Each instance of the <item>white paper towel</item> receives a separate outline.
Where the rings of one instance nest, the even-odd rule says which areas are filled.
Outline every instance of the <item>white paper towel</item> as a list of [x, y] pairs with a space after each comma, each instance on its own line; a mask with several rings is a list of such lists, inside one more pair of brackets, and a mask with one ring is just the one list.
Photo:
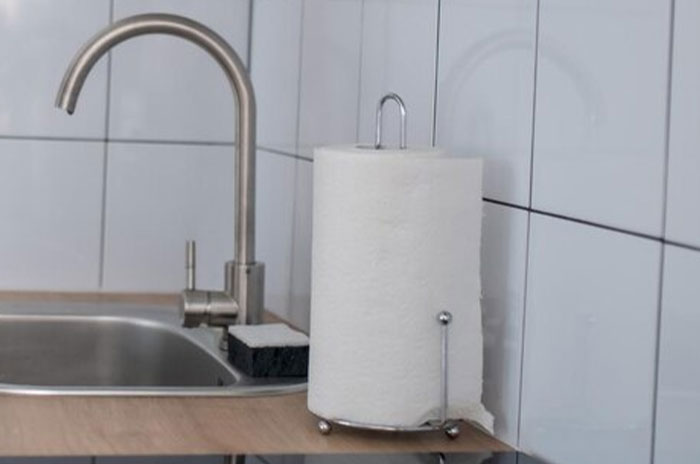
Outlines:
[[481, 404], [482, 380], [482, 340], [480, 302], [480, 243], [482, 210], [481, 189], [482, 160], [449, 157], [439, 150], [373, 150], [346, 146], [318, 148], [315, 152], [314, 167], [311, 328], [308, 408], [322, 418], [392, 426], [415, 426], [439, 417], [440, 394], [440, 327], [435, 318], [444, 309], [454, 314], [449, 336], [449, 418], [473, 420], [491, 431], [492, 417]]

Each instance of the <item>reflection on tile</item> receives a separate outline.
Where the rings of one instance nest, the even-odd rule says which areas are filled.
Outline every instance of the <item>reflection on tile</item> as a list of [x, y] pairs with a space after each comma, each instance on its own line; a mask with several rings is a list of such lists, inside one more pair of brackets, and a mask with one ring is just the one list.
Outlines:
[[666, 236], [672, 240], [700, 247], [700, 210], [697, 206], [697, 200], [700, 196], [700, 122], [700, 88], [697, 84], [700, 80], [700, 56], [697, 45], [700, 41], [700, 3], [695, 0], [675, 0], [675, 7], [672, 80], [669, 152], [669, 159]]
[[85, 40], [109, 23], [109, 0], [24, 0], [0, 2], [0, 54], [2, 61], [0, 68], [0, 134], [6, 135], [37, 136], [104, 137], [106, 102], [106, 60], [97, 63], [86, 82], [75, 115], [69, 117], [53, 105], [62, 77], [70, 61]]
[[302, 0], [254, 0], [253, 9], [251, 74], [256, 94], [258, 113], [257, 125], [258, 129], [258, 145], [296, 154], [298, 107], [298, 94], [301, 38]]
[[197, 240], [197, 283], [202, 288], [223, 288], [224, 262], [233, 258], [233, 211], [234, 207], [233, 148], [225, 146], [161, 145], [153, 144], [112, 144], [109, 150], [107, 188], [104, 271], [104, 289], [112, 291], [145, 291], [176, 292], [183, 288], [185, 275], [184, 266], [184, 248], [186, 239]]
[[[170, 140], [233, 141], [234, 137], [235, 105], [230, 85], [217, 63], [204, 51], [180, 38], [160, 35], [133, 38], [113, 49], [110, 109], [110, 138], [124, 138]], [[141, 13], [156, 11], [187, 16], [206, 25], [224, 37], [244, 60], [247, 50], [248, 1], [244, 0], [209, 0], [205, 3], [186, 0], [115, 0], [115, 19]]]
[[700, 365], [697, 361], [697, 356], [700, 351], [700, 340], [698, 336], [700, 329], [700, 289], [698, 285], [700, 273], [700, 252], [675, 247], [667, 245], [665, 256], [662, 309], [656, 430], [655, 464], [667, 464], [700, 462], [700, 443], [698, 439], [698, 418], [700, 414]]
[[306, 0], [304, 4], [301, 81], [300, 86], [299, 131], [299, 154], [306, 157], [312, 157], [313, 147], [320, 145], [354, 143], [356, 139], [360, 51], [361, 17], [362, 3], [355, 0]]
[[482, 255], [482, 271], [483, 293], [482, 304], [484, 339], [484, 375], [483, 400], [486, 407], [494, 416], [495, 432], [497, 438], [513, 446], [517, 446], [517, 427], [519, 404], [520, 370], [527, 242], [528, 212], [485, 202], [484, 209]]
[[585, 0], [541, 0], [540, 11], [534, 153], [533, 207], [540, 209], [652, 235], [660, 235], [662, 217], [667, 71], [670, 0], [621, 0], [614, 2], [592, 2]]
[[454, 155], [484, 157], [484, 195], [489, 198], [527, 206], [529, 199], [533, 93], [534, 85], [535, 31], [537, 0], [497, 0], [486, 2], [475, 0], [443, 0], [441, 8], [440, 43], [437, 119], [436, 128], [437, 144], [449, 148]]
[[649, 462], [651, 430], [660, 247], [658, 242], [534, 214], [531, 222], [523, 376], [520, 447], [526, 452], [555, 463], [590, 464]]
[[[433, 102], [437, 30], [437, 0], [366, 0], [364, 4], [362, 28], [362, 60], [360, 68], [359, 140], [364, 143], [374, 142], [376, 105], [381, 96], [391, 91], [400, 94], [407, 107], [407, 139], [409, 145], [430, 146], [433, 124]], [[383, 143], [395, 147], [399, 141], [399, 115], [391, 104], [386, 109]]]
[[77, 142], [19, 141], [0, 140], [0, 215], [3, 225], [0, 229], [0, 281], [3, 289], [65, 290], [84, 291], [96, 290], [98, 286], [102, 187], [103, 144], [96, 142]]

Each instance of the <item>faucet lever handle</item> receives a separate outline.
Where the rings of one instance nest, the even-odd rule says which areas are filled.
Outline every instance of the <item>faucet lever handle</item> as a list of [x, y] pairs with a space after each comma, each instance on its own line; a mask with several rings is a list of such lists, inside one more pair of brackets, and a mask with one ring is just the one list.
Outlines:
[[196, 242], [193, 240], [187, 240], [186, 243], [185, 269], [186, 271], [186, 290], [195, 290], [196, 286]]

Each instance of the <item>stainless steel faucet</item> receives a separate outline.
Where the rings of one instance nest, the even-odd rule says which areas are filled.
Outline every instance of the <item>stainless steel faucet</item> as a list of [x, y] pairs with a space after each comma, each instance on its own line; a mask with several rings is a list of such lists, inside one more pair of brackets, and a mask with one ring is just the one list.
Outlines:
[[[181, 16], [162, 14], [144, 14], [126, 18], [116, 22], [98, 33], [81, 48], [70, 64], [63, 78], [57, 97], [56, 106], [72, 114], [85, 79], [96, 62], [112, 47], [132, 37], [150, 34], [166, 34], [181, 37], [199, 46], [209, 53], [222, 68], [231, 85], [238, 108], [236, 132], [235, 171], [236, 196], [235, 201], [235, 259], [225, 264], [225, 291], [194, 290], [194, 276], [188, 276], [188, 286], [182, 293], [181, 303], [185, 326], [195, 326], [204, 323], [211, 325], [225, 326], [235, 322], [253, 324], [261, 322], [263, 308], [264, 264], [255, 261], [255, 184], [256, 108], [253, 88], [244, 65], [236, 53], [221, 36], [200, 23]], [[187, 254], [191, 259], [190, 271], [194, 271], [194, 246], [189, 244]]]

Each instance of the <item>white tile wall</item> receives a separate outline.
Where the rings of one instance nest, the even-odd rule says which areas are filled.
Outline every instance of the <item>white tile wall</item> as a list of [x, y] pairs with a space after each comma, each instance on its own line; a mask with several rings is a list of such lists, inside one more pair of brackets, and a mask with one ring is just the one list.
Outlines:
[[484, 196], [524, 206], [529, 206], [531, 142], [534, 84], [535, 30], [537, 0], [498, 0], [486, 2], [479, 0], [443, 0], [441, 12], [437, 120], [437, 143], [450, 149], [452, 153], [462, 156], [484, 157]]
[[655, 464], [669, 464], [683, 462], [700, 462], [700, 446], [697, 421], [700, 414], [700, 365], [697, 357], [700, 352], [700, 285], [700, 253], [668, 245], [665, 252], [664, 281], [661, 324], [655, 457]]
[[[376, 105], [379, 99], [388, 92], [396, 92], [402, 97], [407, 108], [407, 140], [410, 145], [429, 146], [432, 142], [433, 118], [433, 98], [434, 90], [438, 0], [365, 0], [362, 17], [359, 111], [359, 141], [370, 144], [375, 138]], [[385, 108], [383, 142], [393, 147], [399, 144], [399, 121], [398, 112], [393, 103]]]
[[670, 0], [638, 0], [593, 1], [587, 0], [540, 0], [540, 10], [534, 152], [533, 207], [595, 222], [659, 236], [662, 225], [664, 157]]
[[495, 434], [507, 443], [517, 443], [518, 433], [519, 399], [520, 387], [523, 309], [525, 301], [525, 277], [527, 253], [528, 213], [522, 210], [485, 202], [484, 207], [482, 258], [482, 303], [484, 342], [484, 373], [483, 400], [486, 407], [494, 416]]
[[292, 278], [293, 229], [295, 221], [295, 213], [294, 194], [296, 186], [296, 159], [259, 150], [257, 161], [257, 176], [256, 203], [257, 207], [256, 230], [256, 259], [265, 264], [265, 307], [283, 317], [289, 314], [291, 304], [289, 295]]
[[[0, 66], [0, 163], [5, 163], [2, 186], [6, 221], [0, 234], [4, 244], [0, 288], [54, 290], [174, 291], [182, 287], [184, 237], [200, 237], [200, 284], [221, 288], [223, 262], [232, 257], [233, 163], [234, 101], [226, 78], [207, 54], [180, 39], [169, 37], [140, 37], [115, 48], [109, 77], [106, 58], [97, 63], [86, 82], [75, 115], [71, 117], [53, 107], [56, 92], [65, 68], [81, 44], [109, 23], [111, 14], [116, 20], [128, 15], [156, 11], [186, 15], [200, 21], [222, 34], [248, 60], [249, 0], [166, 1], [100, 0], [65, 0], [59, 5], [46, 0], [0, 1], [0, 53], [6, 66]], [[294, 161], [271, 159], [261, 155], [262, 185], [288, 186], [279, 196], [276, 189], [259, 195], [266, 210], [258, 216], [268, 224], [279, 218], [278, 228], [267, 227], [258, 239], [260, 255], [268, 258], [268, 300], [275, 306], [285, 306], [288, 292], [291, 244], [291, 222]], [[113, 144], [114, 139], [197, 140], [205, 145]], [[105, 165], [104, 137], [108, 137], [109, 163]], [[277, 253], [279, 247], [287, 249], [287, 253]]]
[[697, 206], [697, 200], [700, 196], [700, 122], [700, 79], [700, 56], [697, 45], [700, 41], [700, 2], [693, 0], [675, 0], [675, 12], [670, 126], [668, 188], [668, 203], [666, 233], [668, 239], [700, 247], [700, 210]]
[[0, 140], [0, 216], [3, 222], [0, 231], [0, 289], [78, 290], [87, 291], [98, 289], [103, 156], [104, 144], [100, 142], [64, 142], [17, 140]]
[[312, 157], [313, 147], [324, 144], [355, 143], [357, 136], [357, 115], [359, 88], [360, 43], [362, 8], [363, 3], [356, 0], [305, 0], [304, 7], [301, 59], [300, 105], [299, 110], [299, 153], [306, 157]]
[[[484, 286], [485, 376], [484, 402], [495, 413], [497, 437], [558, 462], [650, 458], [659, 258], [663, 216], [670, 0], [587, 2], [568, 0], [498, 0], [494, 2], [439, 0], [439, 31], [432, 30], [436, 3], [389, 0], [366, 0], [359, 2], [305, 0], [303, 4], [298, 153], [309, 158], [315, 145], [347, 142], [371, 138], [375, 99], [383, 90], [397, 90], [409, 103], [409, 137], [415, 144], [429, 139], [432, 105], [426, 104], [437, 87], [436, 142], [457, 155], [485, 157], [485, 196], [503, 204], [488, 203], [485, 209], [482, 277]], [[299, 160], [297, 167], [289, 316], [303, 326], [309, 317], [311, 164]], [[696, 170], [688, 160], [678, 162], [679, 180], [674, 181], [674, 132], [677, 124], [692, 128], [691, 102], [671, 122], [671, 172], [669, 190], [669, 234], [672, 239], [674, 182], [689, 193]], [[564, 218], [537, 217], [529, 248], [527, 229], [529, 207]], [[690, 63], [696, 45], [688, 37], [676, 52]], [[278, 136], [290, 141], [293, 117], [286, 117]], [[686, 225], [692, 203], [687, 200], [676, 209]], [[692, 94], [692, 71], [685, 69], [687, 83], [678, 99]], [[520, 399], [521, 354], [525, 345], [523, 395]], [[298, 53], [291, 39], [280, 48], [290, 55]], [[602, 225], [595, 227], [568, 221], [566, 217]], [[296, 37], [288, 31], [277, 31], [275, 37]], [[689, 135], [679, 134], [680, 143], [687, 148]], [[418, 107], [418, 121], [411, 118], [411, 107]], [[528, 316], [523, 340], [523, 305]], [[281, 74], [296, 70], [286, 63]], [[653, 237], [645, 240], [634, 235], [639, 232]], [[693, 244], [690, 237], [674, 239]], [[624, 232], [605, 231], [608, 225]]]
[[185, 278], [184, 263], [185, 240], [192, 239], [197, 241], [197, 285], [202, 288], [223, 288], [224, 261], [232, 259], [234, 250], [233, 229], [234, 182], [233, 177], [233, 148], [225, 146], [201, 146], [119, 143], [112, 143], [109, 148], [106, 193], [106, 221], [103, 289], [110, 291], [149, 291], [170, 292], [182, 290]]
[[103, 138], [105, 133], [106, 89], [107, 76], [105, 59], [97, 63], [83, 89], [76, 113], [72, 118], [54, 107], [55, 97], [64, 72], [79, 46], [96, 31], [109, 23], [109, 0], [67, 0], [60, 2], [49, 0], [28, 0], [22, 1], [2, 0], [0, 4], [0, 54], [2, 61], [0, 68], [0, 134], [15, 136], [62, 136]]
[[291, 153], [296, 153], [298, 112], [301, 30], [303, 7], [303, 0], [292, 0], [281, 2], [277, 0], [258, 0], [253, 3], [252, 41], [256, 46], [251, 49], [251, 71], [258, 107], [258, 145]]
[[307, 160], [299, 159], [296, 166], [296, 179], [292, 255], [291, 282], [288, 317], [298, 327], [308, 329], [309, 323], [311, 276], [312, 203], [313, 187], [313, 164]]
[[[107, 184], [106, 225], [103, 289], [110, 291], [143, 291], [176, 292], [184, 287], [184, 242], [189, 239], [197, 240], [197, 285], [202, 288], [221, 289], [224, 284], [223, 271], [225, 262], [233, 258], [234, 242], [233, 224], [234, 192], [232, 147], [115, 143], [110, 146]], [[256, 243], [257, 259], [266, 265], [266, 307], [283, 315], [287, 311], [290, 282], [295, 159], [259, 151], [257, 163], [257, 218]]]
[[531, 220], [523, 373], [520, 447], [555, 463], [587, 464], [592, 463], [649, 462], [654, 379], [655, 341], [660, 261], [660, 244], [653, 241], [535, 214]]
[[[112, 61], [109, 137], [123, 139], [222, 141], [233, 141], [235, 128], [235, 106], [231, 88], [219, 65], [204, 51], [183, 39], [175, 37], [150, 35], [133, 39], [118, 46], [113, 50]], [[131, 15], [155, 11], [183, 15], [203, 23], [224, 37], [245, 61], [246, 57], [249, 13], [247, 0], [209, 0], [202, 2], [187, 0], [114, 0], [114, 15], [116, 20]]]

